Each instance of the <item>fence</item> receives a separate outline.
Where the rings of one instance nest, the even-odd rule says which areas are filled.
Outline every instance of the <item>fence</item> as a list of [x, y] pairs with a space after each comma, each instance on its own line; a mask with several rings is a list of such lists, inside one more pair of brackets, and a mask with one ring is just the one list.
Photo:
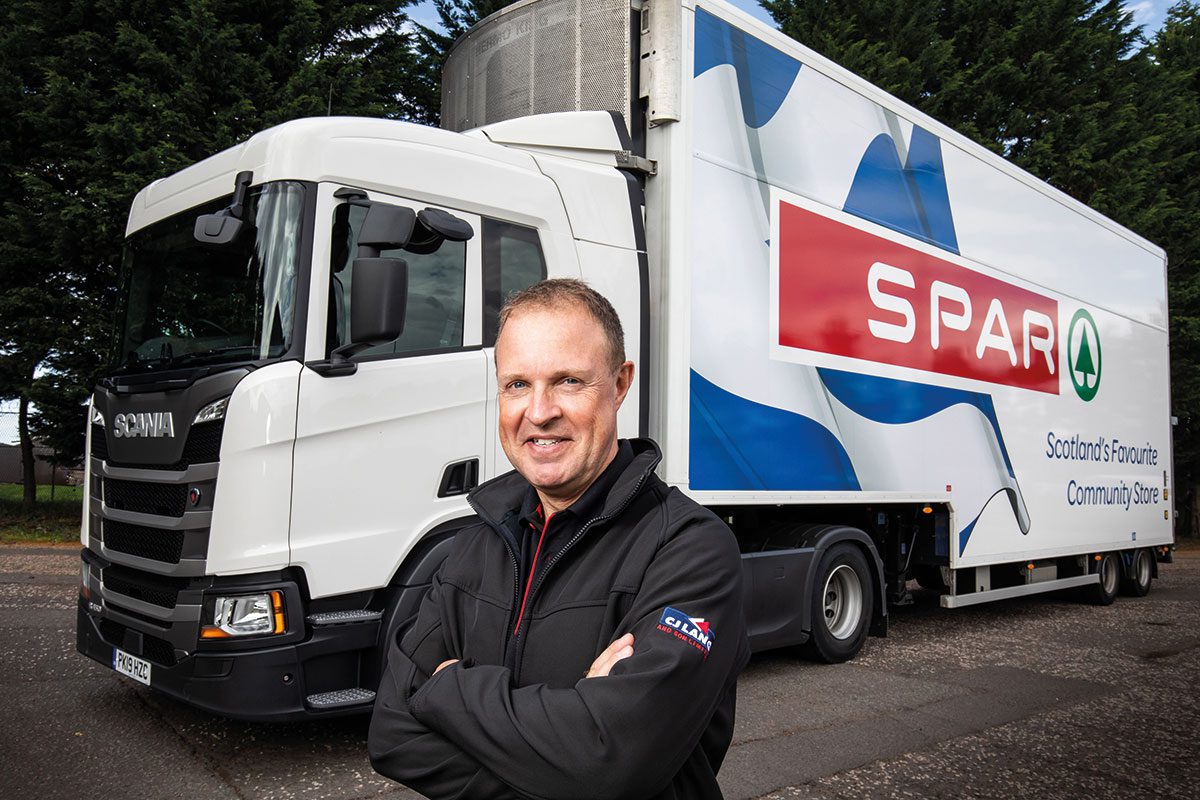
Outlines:
[[[72, 485], [76, 483], [81, 470], [60, 467], [56, 468], [47, 460], [50, 452], [47, 448], [35, 446], [34, 450], [36, 483], [46, 485]], [[0, 483], [19, 483], [23, 481], [20, 447], [16, 445], [0, 444]]]

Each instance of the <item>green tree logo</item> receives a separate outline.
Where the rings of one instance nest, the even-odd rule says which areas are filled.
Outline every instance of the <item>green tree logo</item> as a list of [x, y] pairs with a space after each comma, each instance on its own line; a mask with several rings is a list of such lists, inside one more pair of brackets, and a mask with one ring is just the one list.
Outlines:
[[1078, 396], [1085, 402], [1090, 401], [1094, 398], [1099, 388], [1103, 363], [1097, 327], [1090, 313], [1080, 308], [1073, 317], [1068, 330], [1067, 341], [1067, 364], [1072, 383]]

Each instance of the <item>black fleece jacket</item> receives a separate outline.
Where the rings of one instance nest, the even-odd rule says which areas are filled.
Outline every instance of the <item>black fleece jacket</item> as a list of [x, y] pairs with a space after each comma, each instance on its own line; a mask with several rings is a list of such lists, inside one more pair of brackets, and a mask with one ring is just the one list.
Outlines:
[[[657, 478], [658, 448], [648, 440], [632, 440], [634, 458], [614, 483], [597, 516], [589, 518], [534, 578], [519, 636], [512, 635], [519, 602], [517, 550], [512, 525], [529, 485], [514, 471], [482, 485], [469, 497], [482, 522], [459, 532], [412, 625], [393, 643], [371, 721], [368, 746], [374, 769], [433, 798], [529, 798], [559, 800], [574, 798], [705, 800], [722, 796], [715, 778], [733, 734], [736, 677], [750, 656], [743, 621], [740, 559], [733, 535], [718, 518]], [[634, 655], [617, 663], [607, 677], [583, 678], [596, 656], [627, 631], [635, 636]], [[440, 662], [454, 657], [462, 661], [430, 677]]]

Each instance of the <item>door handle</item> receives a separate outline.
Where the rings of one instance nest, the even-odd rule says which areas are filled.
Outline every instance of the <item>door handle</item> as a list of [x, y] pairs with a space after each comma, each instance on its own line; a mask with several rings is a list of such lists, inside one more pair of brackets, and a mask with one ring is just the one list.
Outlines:
[[446, 497], [466, 494], [478, 485], [479, 458], [472, 458], [448, 465], [443, 473], [437, 494], [438, 497]]

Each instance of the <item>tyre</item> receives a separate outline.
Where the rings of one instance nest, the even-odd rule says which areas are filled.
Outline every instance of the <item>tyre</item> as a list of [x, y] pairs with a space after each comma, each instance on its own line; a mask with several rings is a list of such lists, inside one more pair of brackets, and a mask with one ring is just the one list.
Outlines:
[[1098, 564], [1097, 571], [1100, 576], [1100, 582], [1090, 588], [1090, 599], [1095, 604], [1105, 606], [1112, 604], [1117, 595], [1120, 584], [1121, 574], [1120, 556], [1115, 552], [1109, 552], [1102, 555]]
[[1136, 597], [1143, 597], [1150, 591], [1153, 572], [1153, 555], [1149, 549], [1139, 549], [1133, 553], [1131, 567], [1128, 575], [1121, 585], [1121, 590], [1123, 594]]
[[859, 548], [847, 542], [842, 542], [827, 549], [819, 562], [811, 592], [811, 636], [805, 647], [805, 654], [811, 659], [828, 663], [841, 663], [854, 657], [860, 650], [867, 635], [874, 602], [874, 586], [867, 560]]

